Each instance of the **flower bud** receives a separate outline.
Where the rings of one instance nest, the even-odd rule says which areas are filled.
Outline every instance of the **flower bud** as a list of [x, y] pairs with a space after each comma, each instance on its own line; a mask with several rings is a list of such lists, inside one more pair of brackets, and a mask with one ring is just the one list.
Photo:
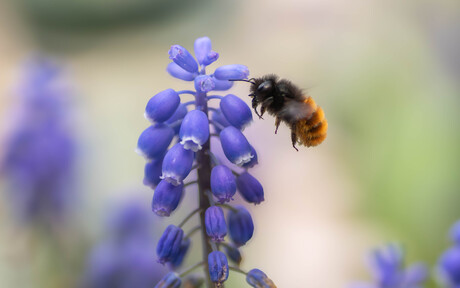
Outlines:
[[442, 276], [446, 282], [455, 287], [460, 284], [460, 247], [455, 246], [444, 252], [439, 261], [439, 266]]
[[231, 125], [238, 129], [243, 130], [252, 120], [252, 114], [251, 110], [247, 104], [242, 100], [238, 97], [232, 94], [227, 94], [220, 102], [220, 108], [225, 117]]
[[172, 60], [179, 66], [185, 70], [192, 73], [198, 72], [198, 66], [195, 60], [191, 54], [183, 47], [179, 45], [173, 45], [168, 52], [170, 56], [168, 57]]
[[271, 279], [269, 279], [265, 273], [258, 269], [253, 269], [247, 273], [246, 279], [247, 283], [253, 287], [260, 288], [276, 288], [276, 286]]
[[224, 153], [229, 161], [239, 166], [241, 166], [246, 163], [250, 162], [253, 157], [251, 153], [251, 148], [249, 143], [241, 131], [236, 128], [230, 125], [221, 131], [220, 136], [221, 143]]
[[182, 144], [185, 149], [195, 151], [201, 150], [202, 146], [209, 138], [209, 122], [207, 117], [205, 113], [199, 110], [192, 110], [186, 114], [182, 122], [180, 129], [179, 136], [181, 140], [180, 144]]
[[241, 254], [238, 248], [230, 244], [226, 245], [225, 244], [225, 249], [226, 253], [230, 260], [234, 262], [235, 264], [240, 265], [242, 258]]
[[152, 122], [163, 122], [169, 119], [173, 115], [180, 103], [180, 98], [178, 93], [172, 89], [167, 89], [161, 92], [160, 92], [151, 98], [148, 102], [146, 106], [145, 113], [145, 118]]
[[240, 194], [247, 202], [257, 204], [261, 203], [264, 199], [264, 191], [262, 186], [258, 180], [247, 172], [244, 172], [237, 177], [236, 182], [238, 190]]
[[236, 192], [237, 188], [235, 178], [231, 170], [227, 167], [223, 165], [218, 165], [213, 168], [211, 172], [210, 184], [213, 195], [217, 198], [219, 203], [224, 203], [234, 199], [231, 198]]
[[158, 159], [162, 157], [166, 151], [172, 140], [174, 136], [174, 132], [173, 129], [163, 124], [157, 124], [147, 128], [147, 129], [142, 132], [138, 140], [137, 147], [136, 151], [141, 155], [149, 159]]
[[205, 57], [202, 64], [207, 66], [218, 60], [219, 56], [219, 54], [218, 53], [214, 51], [210, 51]]
[[178, 274], [174, 272], [169, 272], [169, 273], [165, 275], [162, 279], [155, 287], [156, 288], [179, 288], [181, 285], [181, 280]]
[[230, 80], [241, 79], [245, 79], [248, 77], [249, 73], [248, 67], [244, 65], [234, 64], [232, 65], [225, 65], [217, 68], [214, 73], [214, 77], [219, 80]]
[[251, 153], [254, 157], [251, 158], [250, 162], [246, 163], [241, 166], [244, 168], [251, 168], [258, 164], [258, 157], [256, 151], [252, 145], [251, 146]]
[[211, 206], [206, 210], [205, 215], [205, 223], [207, 235], [211, 238], [212, 241], [219, 241], [217, 242], [223, 241], [227, 233], [227, 229], [224, 214], [222, 208], [217, 206]]
[[213, 76], [214, 83], [215, 81], [215, 86], [213, 90], [216, 91], [225, 91], [231, 89], [234, 84], [234, 82], [233, 81], [223, 80], [218, 80], [214, 77]]
[[194, 43], [194, 48], [195, 56], [199, 64], [203, 64], [203, 62], [211, 51], [211, 47], [212, 47], [211, 41], [209, 37], [200, 37], [202, 38], [197, 38]]
[[164, 158], [162, 166], [162, 174], [161, 179], [164, 179], [172, 184], [177, 186], [177, 185], [181, 184], [183, 180], [187, 177], [191, 170], [194, 158], [194, 151], [184, 149], [180, 143], [177, 143], [167, 152]]
[[152, 188], [153, 189], [158, 185], [161, 180], [160, 177], [162, 174], [162, 166], [163, 158], [162, 158], [155, 160], [145, 163], [143, 184]]
[[171, 261], [176, 257], [179, 252], [183, 237], [183, 230], [180, 228], [173, 225], [169, 225], [164, 232], [158, 242], [156, 250], [158, 258], [159, 256], [158, 262], [162, 264]]
[[210, 91], [214, 89], [215, 87], [215, 82], [214, 78], [208, 75], [200, 75], [195, 78], [195, 83], [194, 81], [196, 91], [198, 92], [205, 93]]
[[173, 269], [178, 268], [182, 263], [190, 247], [191, 243], [191, 242], [190, 238], [186, 237], [188, 238], [183, 238], [178, 254], [172, 259], [171, 263], [170, 263]]
[[197, 75], [197, 73], [192, 73], [185, 70], [178, 65], [174, 62], [172, 62], [168, 64], [167, 69], [166, 69], [169, 74], [174, 77], [185, 81], [193, 81]]
[[[211, 116], [211, 120], [213, 120], [213, 122], [217, 123], [217, 125], [213, 124], [214, 127], [216, 132], [220, 133], [221, 131], [224, 128], [229, 126], [231, 125], [227, 120], [220, 110], [221, 109], [214, 110]], [[222, 127], [223, 127], [222, 129], [221, 128]]]
[[223, 282], [227, 280], [229, 273], [228, 262], [226, 257], [225, 254], [219, 251], [212, 251], [208, 256], [208, 260], [209, 272], [211, 280], [211, 281], [215, 283], [217, 287], [220, 287]]
[[228, 214], [228, 223], [229, 233], [230, 237], [236, 246], [241, 246], [245, 245], [247, 241], [251, 239], [254, 231], [254, 227], [251, 215], [250, 214], [247, 209], [242, 206], [236, 206], [237, 211], [230, 210]]
[[165, 180], [162, 180], [155, 189], [152, 202], [152, 211], [159, 216], [170, 216], [171, 212], [177, 208], [180, 201], [182, 197], [183, 191], [183, 184], [176, 186], [170, 183]]
[[182, 119], [184, 118], [188, 111], [185, 105], [184, 104], [180, 104], [174, 113], [169, 119], [165, 121], [165, 124], [170, 125], [173, 129], [176, 135], [177, 133], [178, 135], [181, 125], [177, 123], [181, 123]]

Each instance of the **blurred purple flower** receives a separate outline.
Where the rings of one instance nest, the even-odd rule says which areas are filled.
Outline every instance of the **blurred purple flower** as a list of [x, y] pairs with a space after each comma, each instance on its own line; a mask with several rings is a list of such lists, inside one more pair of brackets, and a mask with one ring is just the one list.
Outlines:
[[70, 96], [70, 90], [65, 84], [61, 68], [49, 60], [42, 58], [34, 58], [25, 67], [24, 76], [20, 84], [18, 91], [20, 103], [15, 120], [6, 139], [4, 157], [0, 161], [0, 171], [8, 186], [8, 190], [14, 213], [25, 222], [31, 222], [38, 221], [50, 224], [56, 223], [64, 219], [74, 199], [72, 184], [74, 173], [75, 149], [75, 140], [69, 125], [71, 112], [67, 102]]
[[414, 264], [408, 267], [404, 267], [404, 253], [400, 246], [394, 244], [390, 244], [380, 249], [376, 249], [372, 254], [371, 261], [371, 266], [374, 276], [375, 282], [371, 284], [361, 283], [354, 284], [349, 288], [421, 288], [428, 275], [427, 267], [420, 263]]
[[152, 223], [149, 209], [142, 202], [132, 201], [126, 201], [115, 210], [108, 224], [108, 236], [93, 248], [87, 260], [83, 282], [85, 288], [128, 288], [132, 287], [141, 288], [150, 288], [160, 281], [165, 272], [161, 264], [157, 263], [153, 256], [155, 252], [155, 239], [153, 239]]

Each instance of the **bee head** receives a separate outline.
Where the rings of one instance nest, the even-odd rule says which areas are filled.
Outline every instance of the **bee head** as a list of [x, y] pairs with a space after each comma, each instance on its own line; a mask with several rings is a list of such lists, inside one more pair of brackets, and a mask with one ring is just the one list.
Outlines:
[[268, 80], [263, 82], [257, 87], [256, 91], [259, 93], [269, 94], [274, 88], [274, 83], [272, 81]]

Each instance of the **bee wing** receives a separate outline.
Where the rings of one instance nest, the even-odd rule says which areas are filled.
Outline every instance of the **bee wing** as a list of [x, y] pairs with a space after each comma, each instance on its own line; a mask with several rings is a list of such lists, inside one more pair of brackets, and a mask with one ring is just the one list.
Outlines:
[[309, 119], [312, 115], [314, 112], [313, 107], [309, 106], [311, 105], [306, 105], [302, 102], [294, 101], [290, 101], [284, 104], [284, 106], [279, 113], [279, 116], [289, 122], [296, 122], [302, 119]]

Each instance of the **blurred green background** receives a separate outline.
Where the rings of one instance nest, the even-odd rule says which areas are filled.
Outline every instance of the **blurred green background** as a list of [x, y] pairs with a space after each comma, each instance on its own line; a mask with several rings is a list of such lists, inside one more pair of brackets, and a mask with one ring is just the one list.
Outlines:
[[[152, 95], [167, 88], [188, 89], [192, 85], [172, 78], [164, 70], [169, 61], [167, 51], [172, 44], [179, 44], [192, 51], [196, 37], [209, 36], [221, 58], [211, 68], [234, 63], [247, 65], [253, 77], [273, 72], [303, 87], [325, 111], [329, 124], [328, 138], [321, 146], [297, 152], [290, 147], [289, 129], [283, 125], [275, 136], [273, 119], [257, 120], [244, 133], [258, 152], [260, 164], [252, 170], [265, 187], [266, 202], [250, 209], [255, 218], [256, 232], [248, 246], [243, 248], [245, 269], [261, 268], [281, 287], [344, 287], [355, 280], [369, 279], [365, 258], [370, 249], [391, 241], [401, 242], [407, 250], [409, 262], [417, 260], [433, 264], [448, 245], [447, 230], [459, 218], [460, 124], [460, 2], [453, 0], [366, 1], [362, 0], [210, 1], [142, 1], [112, 1], [4, 0], [0, 5], [0, 114], [7, 115], [15, 100], [12, 89], [20, 74], [20, 66], [30, 54], [40, 53], [57, 59], [66, 66], [77, 93], [74, 97], [76, 132], [80, 144], [77, 187], [81, 201], [75, 215], [75, 226], [82, 231], [76, 243], [69, 244], [69, 250], [86, 249], [103, 236], [103, 224], [113, 202], [128, 197], [142, 197], [148, 210], [152, 191], [142, 185], [144, 160], [134, 153], [137, 137], [149, 125], [143, 118], [144, 105]], [[61, 272], [46, 268], [45, 252], [51, 244], [45, 240], [35, 245], [29, 231], [16, 227], [7, 198], [1, 199], [0, 262], [0, 287], [72, 287], [84, 269], [84, 256], [71, 256], [74, 266], [64, 273], [73, 276], [59, 282], [53, 280]], [[242, 275], [231, 275], [228, 287], [244, 287]], [[231, 91], [246, 100], [247, 86], [238, 83]], [[178, 220], [186, 212], [160, 222], [161, 227]]]

